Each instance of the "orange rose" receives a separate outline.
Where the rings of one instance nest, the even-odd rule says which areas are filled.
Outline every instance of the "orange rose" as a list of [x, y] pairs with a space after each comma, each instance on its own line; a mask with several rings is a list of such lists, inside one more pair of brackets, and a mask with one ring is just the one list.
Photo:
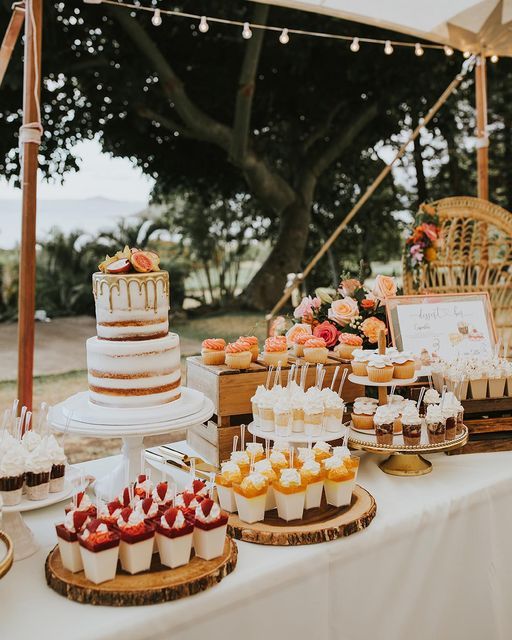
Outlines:
[[379, 319], [375, 317], [370, 317], [362, 322], [360, 328], [362, 332], [368, 340], [372, 343], [377, 343], [378, 341], [379, 332], [383, 330], [386, 334], [387, 332], [385, 323]]
[[357, 301], [352, 298], [348, 297], [333, 301], [328, 311], [328, 317], [342, 326], [349, 324], [353, 319], [359, 317], [359, 310]]
[[354, 294], [355, 290], [361, 287], [361, 283], [356, 279], [352, 278], [350, 279], [342, 280], [340, 284], [340, 288], [345, 296], [351, 296]]
[[365, 309], [369, 310], [374, 309], [374, 308], [376, 304], [376, 300], [365, 298], [360, 303], [362, 308]]
[[378, 300], [384, 300], [389, 297], [396, 295], [397, 289], [396, 281], [393, 277], [382, 275], [377, 275], [375, 283], [373, 293]]

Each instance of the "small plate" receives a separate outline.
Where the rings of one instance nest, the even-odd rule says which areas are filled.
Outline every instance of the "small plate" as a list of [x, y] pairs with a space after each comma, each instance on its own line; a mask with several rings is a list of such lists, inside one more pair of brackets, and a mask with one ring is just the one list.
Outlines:
[[338, 431], [334, 432], [323, 430], [319, 436], [309, 436], [302, 432], [293, 432], [288, 436], [277, 435], [275, 431], [270, 432], [263, 430], [256, 426], [254, 422], [251, 422], [248, 426], [248, 431], [252, 434], [262, 439], [266, 439], [274, 441], [276, 440], [298, 444], [307, 444], [310, 442], [314, 442], [323, 441], [328, 442], [333, 440], [342, 439], [345, 435], [347, 427], [343, 425], [341, 427]]
[[349, 382], [356, 384], [364, 386], [377, 387], [386, 387], [397, 386], [397, 387], [410, 385], [417, 381], [417, 375], [412, 378], [404, 379], [400, 379], [394, 378], [388, 382], [371, 382], [367, 376], [358, 376], [352, 373], [348, 375]]

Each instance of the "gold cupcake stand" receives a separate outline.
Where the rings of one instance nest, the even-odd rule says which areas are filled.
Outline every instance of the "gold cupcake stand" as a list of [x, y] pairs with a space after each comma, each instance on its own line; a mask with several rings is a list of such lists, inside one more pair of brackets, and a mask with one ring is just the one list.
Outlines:
[[[415, 446], [407, 446], [402, 443], [391, 445], [385, 445], [377, 444], [375, 435], [367, 435], [351, 430], [348, 443], [352, 449], [364, 450], [375, 454], [390, 455], [378, 465], [386, 473], [397, 476], [417, 476], [427, 474], [432, 471], [432, 463], [424, 458], [421, 454], [445, 452], [464, 446], [468, 440], [468, 428], [464, 425], [461, 433], [451, 440], [436, 444], [422, 444]], [[401, 438], [395, 434], [395, 439]]]
[[13, 544], [10, 538], [7, 534], [0, 530], [0, 578], [6, 575], [11, 568], [13, 563], [14, 557], [14, 549]]

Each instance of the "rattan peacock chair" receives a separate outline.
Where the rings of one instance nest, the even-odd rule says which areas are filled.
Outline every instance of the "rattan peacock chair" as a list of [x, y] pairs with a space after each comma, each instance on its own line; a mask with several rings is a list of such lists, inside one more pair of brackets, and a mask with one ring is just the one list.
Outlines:
[[487, 201], [472, 197], [448, 197], [432, 203], [436, 210], [441, 228], [442, 247], [438, 251], [436, 259], [427, 265], [423, 265], [416, 281], [407, 267], [404, 252], [403, 269], [404, 294], [427, 293], [455, 293], [485, 291], [489, 292], [498, 335], [505, 341], [512, 342], [512, 214], [500, 207]]

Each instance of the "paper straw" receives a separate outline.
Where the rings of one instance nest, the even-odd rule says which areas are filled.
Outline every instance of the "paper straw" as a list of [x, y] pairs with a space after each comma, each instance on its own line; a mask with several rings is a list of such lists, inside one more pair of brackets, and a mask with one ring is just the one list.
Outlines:
[[342, 390], [346, 379], [348, 374], [348, 368], [345, 368], [342, 374], [342, 375], [339, 388], [338, 389], [338, 395], [341, 397]]
[[241, 450], [242, 452], [245, 448], [245, 434], [246, 426], [247, 425], [243, 424], [241, 425], [240, 426], [240, 434]]
[[337, 365], [334, 372], [330, 387], [331, 390], [333, 390], [340, 368], [340, 367], [341, 366]]
[[426, 391], [426, 387], [421, 387], [416, 407], [418, 411], [419, 409], [424, 395]]

